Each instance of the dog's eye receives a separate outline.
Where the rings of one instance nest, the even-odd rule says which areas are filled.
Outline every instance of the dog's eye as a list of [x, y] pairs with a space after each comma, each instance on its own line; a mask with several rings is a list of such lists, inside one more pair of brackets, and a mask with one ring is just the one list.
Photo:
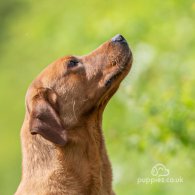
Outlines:
[[77, 66], [79, 62], [76, 60], [70, 60], [67, 65], [68, 68], [71, 68]]

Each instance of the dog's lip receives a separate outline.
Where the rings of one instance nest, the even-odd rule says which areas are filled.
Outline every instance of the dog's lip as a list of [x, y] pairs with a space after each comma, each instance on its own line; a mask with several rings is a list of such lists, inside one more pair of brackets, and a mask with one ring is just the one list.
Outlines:
[[117, 78], [121, 76], [124, 72], [128, 72], [129, 70], [127, 69], [130, 69], [133, 59], [132, 57], [132, 53], [130, 52], [129, 51], [129, 55], [126, 61], [123, 65], [117, 67], [117, 69], [110, 74], [106, 76], [105, 82], [104, 86], [107, 87], [111, 86], [114, 81], [118, 79]]
[[113, 82], [115, 80], [121, 75], [121, 70], [117, 71], [116, 73], [112, 74], [111, 73], [111, 77], [110, 75], [108, 79], [106, 79], [105, 86], [105, 87], [109, 87]]
[[106, 87], [110, 87], [108, 86], [112, 85], [112, 84], [116, 79], [117, 81], [117, 78], [121, 76], [123, 73], [124, 72], [128, 71], [127, 70], [127, 67], [126, 66], [131, 62], [127, 62], [125, 66], [118, 67], [116, 71], [114, 71], [114, 73], [109, 74], [106, 79], [104, 87], [105, 86]]

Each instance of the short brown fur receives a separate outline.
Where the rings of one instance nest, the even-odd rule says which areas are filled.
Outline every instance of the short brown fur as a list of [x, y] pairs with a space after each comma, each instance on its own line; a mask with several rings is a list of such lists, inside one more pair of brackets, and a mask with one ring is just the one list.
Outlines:
[[67, 56], [60, 59], [51, 64], [33, 81], [28, 90], [26, 96], [26, 112], [24, 122], [21, 130], [22, 150], [23, 155], [22, 168], [22, 179], [15, 195], [109, 195], [114, 194], [112, 190], [112, 174], [110, 162], [107, 154], [102, 131], [102, 116], [104, 108], [109, 100], [118, 88], [120, 83], [130, 70], [132, 59], [132, 55], [126, 42], [122, 43], [114, 42], [110, 40], [105, 43], [88, 55], [79, 57], [77, 56]]

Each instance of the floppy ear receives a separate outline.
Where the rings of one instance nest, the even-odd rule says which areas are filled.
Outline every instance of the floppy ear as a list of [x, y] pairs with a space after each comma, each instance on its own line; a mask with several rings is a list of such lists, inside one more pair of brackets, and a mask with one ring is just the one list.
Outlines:
[[65, 129], [64, 129], [62, 124], [58, 113], [57, 96], [51, 89], [40, 89], [37, 95], [33, 97], [31, 106], [32, 106], [30, 113], [30, 122], [29, 126], [31, 134], [39, 134], [45, 138], [46, 139], [58, 145], [63, 146], [65, 145], [67, 140], [66, 133]]

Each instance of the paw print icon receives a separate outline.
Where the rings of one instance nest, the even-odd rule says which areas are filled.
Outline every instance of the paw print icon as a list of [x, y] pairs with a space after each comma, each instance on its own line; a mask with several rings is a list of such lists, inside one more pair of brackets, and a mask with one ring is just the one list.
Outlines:
[[166, 166], [160, 163], [156, 164], [156, 165], [152, 167], [151, 172], [152, 175], [155, 176], [161, 177], [162, 176], [168, 176], [169, 174], [169, 169], [166, 168]]

